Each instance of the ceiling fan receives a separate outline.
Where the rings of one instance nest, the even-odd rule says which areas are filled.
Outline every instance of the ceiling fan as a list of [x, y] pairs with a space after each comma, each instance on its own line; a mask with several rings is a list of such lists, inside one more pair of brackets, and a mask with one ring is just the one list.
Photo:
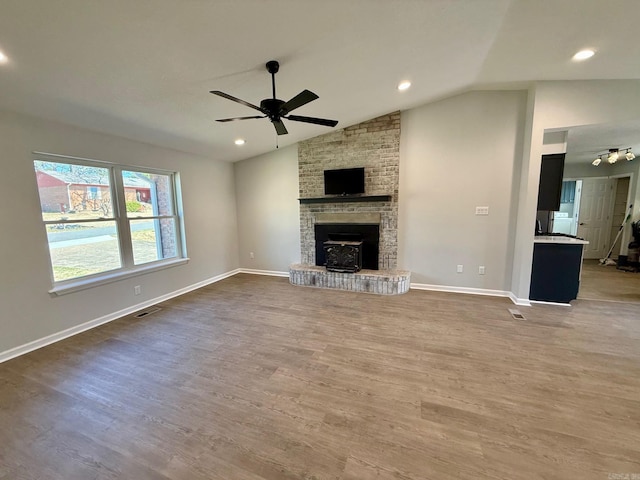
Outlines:
[[273, 98], [268, 98], [261, 101], [259, 106], [254, 105], [245, 101], [220, 91], [211, 91], [211, 93], [233, 101], [254, 109], [259, 111], [264, 115], [256, 116], [250, 116], [220, 119], [215, 120], [219, 122], [227, 122], [241, 120], [264, 118], [268, 118], [273, 124], [278, 135], [283, 135], [288, 133], [282, 119], [315, 124], [331, 127], [335, 127], [339, 121], [333, 120], [288, 114], [292, 111], [310, 102], [319, 98], [316, 94], [306, 89], [288, 101], [286, 102], [276, 98], [275, 75], [279, 70], [279, 62], [272, 60], [266, 63], [267, 71], [272, 75], [272, 86]]

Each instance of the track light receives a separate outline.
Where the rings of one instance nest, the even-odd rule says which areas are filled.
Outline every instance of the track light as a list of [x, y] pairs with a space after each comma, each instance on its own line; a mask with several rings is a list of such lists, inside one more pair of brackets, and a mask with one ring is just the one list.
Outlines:
[[637, 156], [631, 151], [632, 147], [619, 149], [617, 148], [610, 148], [607, 152], [603, 153], [597, 155], [595, 159], [591, 162], [593, 166], [599, 166], [605, 158], [609, 164], [615, 164], [620, 158], [620, 150], [627, 151], [623, 154], [627, 161], [631, 161]]
[[625, 155], [626, 160], [629, 161], [633, 160], [635, 158], [635, 154], [633, 152], [632, 153], [630, 148], [628, 148]]

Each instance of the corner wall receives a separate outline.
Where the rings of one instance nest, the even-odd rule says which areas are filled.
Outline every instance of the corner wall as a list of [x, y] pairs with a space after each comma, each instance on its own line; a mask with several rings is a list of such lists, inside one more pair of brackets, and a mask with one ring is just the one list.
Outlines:
[[[192, 155], [17, 114], [0, 111], [0, 155], [2, 159], [2, 174], [0, 178], [0, 219], [3, 230], [0, 241], [0, 353], [126, 309], [197, 284], [238, 268], [236, 210], [232, 165]], [[191, 260], [188, 264], [162, 270], [61, 296], [53, 296], [48, 293], [51, 285], [46, 231], [42, 221], [32, 154], [33, 150], [101, 160], [137, 166], [148, 166], [179, 172], [181, 181], [187, 253]], [[142, 295], [134, 296], [133, 285], [142, 285]]]
[[287, 272], [290, 264], [300, 262], [298, 186], [298, 151], [297, 144], [234, 164], [235, 182], [238, 219], [238, 229], [240, 260], [240, 266], [245, 269], [273, 272]]

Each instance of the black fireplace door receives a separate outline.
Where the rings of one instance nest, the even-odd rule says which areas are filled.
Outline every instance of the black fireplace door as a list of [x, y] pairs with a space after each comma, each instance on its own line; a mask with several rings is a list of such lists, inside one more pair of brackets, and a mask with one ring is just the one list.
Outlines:
[[325, 267], [326, 263], [325, 252], [323, 246], [324, 242], [329, 240], [340, 241], [362, 241], [362, 269], [378, 270], [379, 242], [379, 224], [315, 224], [315, 243], [316, 265]]

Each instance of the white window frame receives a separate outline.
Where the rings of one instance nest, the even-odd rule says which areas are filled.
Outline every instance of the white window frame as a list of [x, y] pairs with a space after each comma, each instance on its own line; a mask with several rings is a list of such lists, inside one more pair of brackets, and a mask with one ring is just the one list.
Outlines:
[[[179, 173], [150, 167], [128, 165], [91, 159], [41, 152], [33, 152], [33, 162], [38, 160], [109, 169], [110, 193], [112, 204], [112, 217], [103, 219], [73, 220], [42, 220], [44, 227], [51, 224], [72, 224], [105, 221], [115, 222], [118, 235], [121, 268], [67, 280], [55, 281], [50, 253], [48, 248], [50, 275], [53, 287], [48, 293], [59, 295], [70, 293], [175, 266], [186, 264], [189, 260], [186, 253], [183, 213], [179, 177]], [[137, 265], [134, 262], [133, 247], [130, 229], [130, 221], [139, 219], [127, 216], [125, 191], [122, 171], [130, 171], [169, 176], [172, 193], [172, 215], [154, 215], [150, 219], [173, 219], [175, 227], [176, 257], [161, 259]]]

